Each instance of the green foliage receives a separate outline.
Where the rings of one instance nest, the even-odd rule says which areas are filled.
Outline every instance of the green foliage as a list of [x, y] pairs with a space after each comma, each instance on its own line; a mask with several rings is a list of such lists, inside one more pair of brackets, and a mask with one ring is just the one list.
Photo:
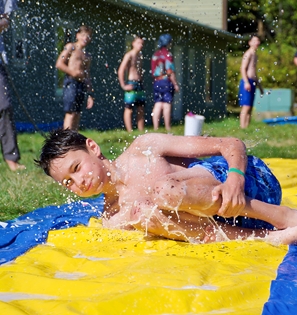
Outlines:
[[[293, 90], [297, 90], [297, 68], [293, 62], [294, 55], [297, 50], [297, 21], [296, 0], [273, 0], [260, 0], [254, 1], [228, 0], [228, 30], [244, 36], [253, 33], [258, 33], [261, 37], [263, 42], [258, 51], [259, 60], [258, 65], [258, 76], [261, 80], [264, 88], [289, 88]], [[227, 85], [228, 91], [228, 100], [229, 106], [234, 106], [237, 102], [238, 85], [240, 78], [240, 57], [247, 48], [246, 39], [230, 45], [230, 52], [228, 55], [228, 81]], [[296, 94], [296, 103], [297, 101], [297, 92]]]
[[[293, 62], [295, 51], [293, 47], [289, 46], [284, 43], [280, 46], [279, 46], [274, 43], [269, 44], [262, 44], [257, 53], [258, 55], [258, 74], [257, 72], [258, 77], [261, 81], [263, 88], [288, 88], [297, 91], [297, 68]], [[238, 87], [241, 76], [240, 73], [240, 66], [242, 58], [238, 52], [228, 53], [227, 64], [227, 83], [228, 105], [232, 107], [237, 106], [237, 99]], [[295, 96], [297, 102], [297, 92]]]

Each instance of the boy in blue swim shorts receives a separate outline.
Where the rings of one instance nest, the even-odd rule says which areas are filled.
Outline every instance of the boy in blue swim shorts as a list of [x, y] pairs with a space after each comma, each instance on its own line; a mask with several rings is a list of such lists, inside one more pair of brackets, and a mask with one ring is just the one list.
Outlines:
[[88, 26], [82, 25], [79, 29], [76, 35], [77, 42], [73, 43], [67, 43], [64, 49], [59, 56], [56, 63], [56, 68], [64, 72], [65, 74], [63, 89], [63, 107], [65, 114], [63, 128], [66, 129], [78, 130], [80, 118], [83, 103], [84, 104], [87, 95], [87, 109], [92, 109], [94, 102], [93, 91], [90, 76], [90, 72], [91, 56], [84, 50], [91, 40], [92, 30]]
[[[141, 51], [143, 47], [144, 41], [141, 36], [135, 36], [132, 42], [132, 49], [125, 54], [118, 70], [118, 77], [121, 88], [125, 91], [124, 94], [124, 101], [125, 105], [123, 117], [126, 130], [129, 132], [133, 131], [132, 121], [133, 109], [136, 108], [136, 117], [138, 130], [143, 131], [144, 129], [144, 116], [145, 94], [143, 84], [143, 73], [142, 64], [143, 56]], [[125, 77], [127, 77], [127, 82], [125, 81]]]
[[[271, 171], [263, 161], [256, 157], [252, 156], [248, 156], [248, 161], [245, 176], [245, 184], [244, 189], [245, 195], [251, 198], [259, 200], [269, 204], [280, 205], [282, 196], [280, 184]], [[202, 160], [198, 160], [190, 164], [188, 168], [199, 166], [208, 170], [219, 182], [224, 183], [227, 179], [229, 171], [229, 167], [227, 161], [222, 157], [217, 157], [217, 156]], [[270, 224], [261, 220], [245, 217], [237, 217], [236, 220], [215, 216], [215, 219], [221, 222], [225, 222], [237, 226], [253, 229], [258, 229], [263, 228], [272, 230], [273, 226]]]
[[[139, 130], [143, 130], [144, 120], [144, 114], [143, 110], [145, 105], [146, 97], [145, 98], [145, 93], [142, 81], [138, 81], [128, 80], [126, 85], [130, 85], [134, 87], [129, 91], [125, 91], [124, 96], [125, 111], [127, 108], [129, 112], [128, 117], [129, 115], [129, 120], [127, 121], [125, 125], [127, 130], [129, 129], [130, 130], [128, 126], [130, 121], [131, 121], [130, 112], [132, 115], [133, 108], [136, 107], [137, 109], [137, 116], [141, 115], [137, 119], [138, 124], [138, 128]], [[124, 121], [126, 121], [126, 118], [124, 114]]]
[[[104, 227], [128, 229], [135, 228], [156, 235], [177, 240], [200, 242], [217, 241], [222, 234], [225, 239], [247, 238], [252, 235], [285, 244], [297, 241], [297, 211], [288, 207], [279, 205], [281, 198], [281, 191], [279, 183], [266, 165], [257, 157], [247, 157], [243, 142], [235, 138], [217, 138], [193, 136], [175, 136], [167, 134], [149, 133], [137, 137], [119, 157], [112, 161], [104, 156], [99, 145], [94, 141], [70, 130], [55, 130], [47, 138], [41, 152], [40, 159], [35, 163], [56, 181], [79, 196], [88, 197], [104, 193], [104, 211], [102, 219]], [[213, 156], [201, 161], [196, 158]], [[233, 218], [231, 224], [224, 218]], [[272, 226], [280, 230], [271, 231]]]
[[241, 106], [240, 121], [240, 128], [247, 128], [250, 124], [253, 105], [255, 96], [256, 88], [258, 86], [262, 94], [264, 93], [263, 89], [257, 77], [257, 68], [256, 70], [257, 62], [257, 58], [256, 51], [260, 45], [260, 41], [259, 37], [254, 35], [249, 41], [249, 48], [244, 54], [242, 60], [240, 69], [242, 78], [239, 85], [239, 94], [238, 92], [239, 105]]

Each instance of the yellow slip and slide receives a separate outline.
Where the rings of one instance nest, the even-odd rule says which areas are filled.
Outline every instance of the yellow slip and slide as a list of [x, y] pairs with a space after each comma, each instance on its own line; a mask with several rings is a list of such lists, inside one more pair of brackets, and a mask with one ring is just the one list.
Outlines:
[[[143, 315], [172, 314], [225, 314], [252, 315], [261, 314], [264, 304], [269, 298], [271, 281], [276, 278], [276, 271], [287, 252], [287, 246], [276, 247], [261, 241], [237, 241], [200, 245], [144, 237], [143, 233], [113, 230], [108, 230], [101, 227], [99, 219], [91, 219], [88, 227], [79, 226], [65, 230], [50, 231], [46, 245], [39, 245], [18, 258], [13, 262], [0, 266], [0, 315], [65, 315], [130, 314]], [[267, 159], [265, 161], [280, 180], [283, 190], [283, 204], [297, 208], [297, 172], [295, 160]]]

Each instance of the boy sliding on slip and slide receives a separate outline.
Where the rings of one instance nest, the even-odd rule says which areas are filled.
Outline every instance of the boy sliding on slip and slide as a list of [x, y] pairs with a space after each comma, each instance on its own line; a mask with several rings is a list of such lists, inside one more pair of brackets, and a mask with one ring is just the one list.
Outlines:
[[[112, 228], [135, 228], [148, 231], [153, 234], [176, 240], [210, 242], [221, 238], [214, 227], [212, 216], [216, 216], [215, 226], [220, 227], [229, 239], [246, 238], [253, 235], [271, 242], [289, 244], [297, 240], [297, 211], [285, 206], [280, 206], [281, 196], [281, 189], [277, 180], [263, 161], [255, 157], [247, 156], [243, 142], [235, 138], [218, 138], [194, 136], [187, 137], [153, 133], [140, 136], [114, 161], [108, 160], [102, 153], [99, 145], [94, 141], [74, 131], [68, 130], [57, 130], [50, 133], [44, 144], [40, 157], [36, 162], [49, 176], [79, 196], [87, 197], [104, 193], [105, 203], [103, 218], [104, 226]], [[235, 226], [226, 223], [222, 217], [234, 217]], [[197, 158], [213, 156], [204, 160], [197, 160]], [[273, 226], [280, 230], [272, 232]]]

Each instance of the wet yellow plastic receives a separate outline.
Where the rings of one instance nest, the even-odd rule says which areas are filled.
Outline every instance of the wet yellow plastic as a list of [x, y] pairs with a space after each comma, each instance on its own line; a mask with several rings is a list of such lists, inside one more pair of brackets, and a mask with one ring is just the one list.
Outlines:
[[[271, 281], [276, 278], [276, 270], [287, 251], [287, 246], [273, 246], [261, 241], [236, 241], [199, 245], [153, 238], [145, 238], [142, 232], [110, 230], [101, 227], [100, 220], [91, 219], [89, 228], [81, 226], [66, 230], [50, 231], [47, 244], [38, 246], [19, 257], [12, 263], [0, 266], [0, 314], [15, 315], [106, 315], [122, 315], [197, 314], [202, 315], [215, 314], [260, 315], [264, 304], [268, 300]], [[282, 185], [285, 204], [297, 207], [296, 185], [297, 173], [295, 160], [267, 159], [266, 161], [280, 180]]]

